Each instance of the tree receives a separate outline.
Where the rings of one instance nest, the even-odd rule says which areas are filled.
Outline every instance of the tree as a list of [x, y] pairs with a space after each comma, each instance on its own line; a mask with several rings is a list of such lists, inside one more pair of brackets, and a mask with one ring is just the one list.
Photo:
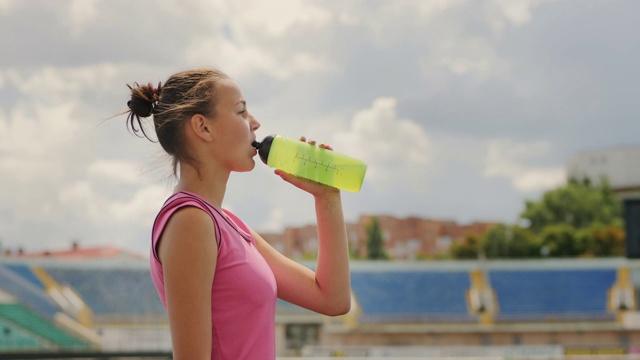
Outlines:
[[593, 224], [591, 227], [581, 230], [578, 235], [580, 241], [583, 245], [584, 251], [584, 255], [589, 256], [623, 256], [625, 253], [625, 232], [619, 227], [612, 225]]
[[471, 233], [468, 233], [461, 242], [453, 244], [450, 251], [453, 258], [458, 259], [474, 259], [478, 258], [478, 252], [480, 247], [481, 239], [479, 235]]
[[388, 257], [384, 249], [384, 237], [381, 230], [378, 217], [373, 217], [365, 229], [367, 234], [367, 259], [387, 259]]
[[544, 229], [538, 234], [540, 246], [540, 249], [544, 256], [555, 257], [574, 257], [584, 253], [584, 248], [578, 240], [576, 230], [572, 225], [566, 224], [551, 224], [544, 227]]
[[622, 223], [622, 203], [615, 195], [607, 180], [603, 179], [599, 185], [593, 185], [587, 177], [581, 181], [574, 179], [569, 180], [567, 184], [556, 189], [547, 191], [539, 201], [526, 201], [525, 208], [520, 218], [529, 221], [529, 229], [535, 233], [540, 233], [546, 226], [554, 224], [564, 224], [569, 225], [578, 230], [586, 228], [596, 223], [621, 227]]
[[616, 196], [605, 177], [599, 184], [595, 185], [587, 178], [581, 180], [571, 179], [564, 185], [548, 191], [537, 201], [526, 201], [525, 208], [520, 217], [528, 223], [526, 226], [501, 224], [496, 225], [480, 238], [467, 236], [464, 241], [452, 247], [451, 253], [454, 258], [476, 258], [480, 250], [489, 258], [527, 258], [544, 256], [559, 257], [586, 256], [622, 256], [625, 251], [622, 210], [622, 203]]
[[563, 186], [546, 192], [539, 201], [527, 201], [521, 217], [529, 223], [528, 227], [537, 238], [542, 256], [554, 256], [558, 257], [573, 256], [619, 256], [624, 254], [624, 238], [622, 210], [622, 203], [616, 196], [605, 177], [598, 185], [593, 185], [589, 178], [583, 180], [571, 179]]
[[482, 247], [487, 258], [521, 258], [536, 257], [540, 255], [538, 244], [530, 230], [517, 225], [511, 225], [499, 224], [490, 228], [488, 232], [482, 237]]

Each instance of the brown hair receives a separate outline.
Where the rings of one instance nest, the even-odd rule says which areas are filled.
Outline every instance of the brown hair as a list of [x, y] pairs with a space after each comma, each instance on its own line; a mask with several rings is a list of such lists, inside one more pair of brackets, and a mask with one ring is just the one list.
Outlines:
[[131, 97], [127, 104], [129, 108], [127, 120], [127, 126], [138, 136], [153, 141], [145, 131], [141, 119], [153, 116], [153, 122], [158, 141], [166, 152], [173, 157], [173, 173], [177, 176], [178, 165], [180, 160], [186, 161], [196, 165], [196, 161], [187, 151], [184, 135], [184, 123], [194, 115], [199, 114], [214, 117], [216, 104], [215, 93], [217, 86], [221, 81], [229, 78], [225, 73], [213, 68], [198, 68], [177, 73], [168, 78], [163, 86], [160, 82], [156, 88], [152, 84], [140, 85], [134, 82], [134, 86], [127, 85], [131, 92]]

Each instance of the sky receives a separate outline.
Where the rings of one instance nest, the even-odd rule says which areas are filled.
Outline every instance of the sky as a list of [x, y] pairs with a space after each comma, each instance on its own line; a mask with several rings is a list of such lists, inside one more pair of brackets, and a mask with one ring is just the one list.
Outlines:
[[[63, 250], [76, 241], [82, 246], [114, 246], [147, 255], [151, 228], [156, 213], [175, 185], [169, 160], [159, 145], [134, 136], [126, 129], [125, 116], [113, 116], [127, 109], [128, 84], [163, 82], [173, 73], [193, 67], [214, 66], [231, 76], [243, 90], [250, 111], [261, 123], [258, 139], [270, 134], [310, 138], [333, 145], [334, 150], [362, 159], [369, 165], [361, 192], [342, 194], [346, 221], [355, 221], [363, 214], [455, 220], [461, 223], [480, 221], [516, 222], [526, 200], [537, 200], [542, 193], [566, 182], [566, 163], [580, 152], [639, 145], [640, 53], [640, 2], [633, 0], [427, 0], [409, 1], [344, 0], [314, 1], [297, 0], [171, 1], [131, 0], [0, 0], [0, 244], [4, 249]], [[286, 227], [312, 224], [315, 220], [313, 198], [278, 178], [257, 158], [255, 171], [231, 175], [223, 205], [259, 232], [278, 232]]]

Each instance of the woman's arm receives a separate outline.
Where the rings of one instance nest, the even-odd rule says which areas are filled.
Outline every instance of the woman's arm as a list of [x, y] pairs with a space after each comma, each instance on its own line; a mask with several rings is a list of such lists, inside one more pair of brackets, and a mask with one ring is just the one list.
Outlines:
[[189, 207], [176, 211], [167, 224], [160, 240], [158, 253], [163, 267], [166, 302], [169, 319], [173, 349], [173, 358], [177, 360], [190, 359], [210, 359], [211, 355], [212, 328], [211, 319], [211, 292], [217, 257], [217, 245], [215, 237], [215, 230], [210, 216], [201, 210], [193, 207]]
[[276, 278], [278, 287], [278, 296], [282, 299], [320, 313], [333, 316], [347, 313], [351, 305], [351, 296], [348, 245], [345, 225], [343, 215], [340, 191], [334, 188], [300, 178], [277, 170], [276, 174], [289, 182], [314, 196], [319, 239], [318, 258], [315, 272], [288, 258], [278, 252], [256, 233], [252, 231], [259, 250], [270, 266]]

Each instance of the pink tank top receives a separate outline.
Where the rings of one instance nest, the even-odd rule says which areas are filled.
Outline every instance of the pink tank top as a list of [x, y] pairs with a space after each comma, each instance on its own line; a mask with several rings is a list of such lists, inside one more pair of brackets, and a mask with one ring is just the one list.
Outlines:
[[275, 359], [275, 340], [274, 336], [275, 318], [275, 310], [277, 295], [275, 278], [269, 266], [258, 251], [248, 228], [240, 219], [227, 210], [221, 211], [217, 209], [197, 194], [188, 192], [178, 192], [170, 197], [165, 203], [157, 216], [153, 226], [151, 255], [150, 259], [151, 275], [161, 301], [166, 309], [163, 269], [157, 253], [158, 242], [169, 219], [178, 209], [190, 206], [201, 209], [210, 215], [214, 223], [218, 245], [217, 261], [211, 296], [212, 328], [213, 337], [211, 359]]

